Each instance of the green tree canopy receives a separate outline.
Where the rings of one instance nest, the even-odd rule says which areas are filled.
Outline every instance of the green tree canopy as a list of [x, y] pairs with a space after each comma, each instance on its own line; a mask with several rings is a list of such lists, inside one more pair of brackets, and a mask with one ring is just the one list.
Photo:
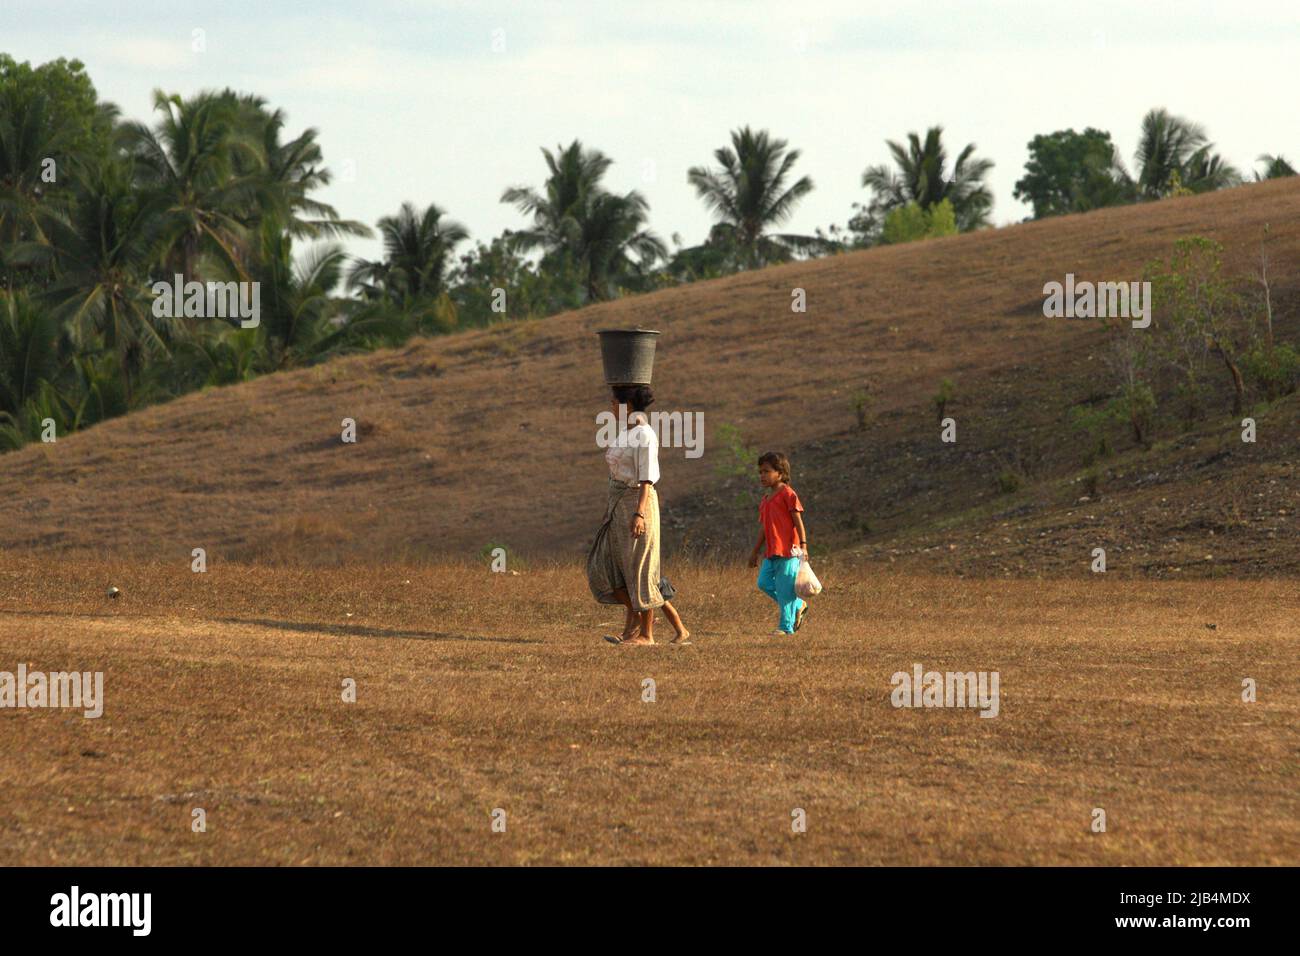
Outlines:
[[912, 202], [894, 208], [886, 214], [882, 229], [881, 244], [894, 244], [957, 234], [955, 214], [950, 200], [945, 199], [927, 209], [923, 209], [918, 203]]
[[1109, 133], [1089, 127], [1080, 133], [1070, 129], [1035, 136], [1028, 145], [1030, 156], [1025, 168], [1025, 174], [1015, 185], [1013, 197], [1031, 202], [1035, 219], [1135, 201], [1136, 195], [1119, 161]]

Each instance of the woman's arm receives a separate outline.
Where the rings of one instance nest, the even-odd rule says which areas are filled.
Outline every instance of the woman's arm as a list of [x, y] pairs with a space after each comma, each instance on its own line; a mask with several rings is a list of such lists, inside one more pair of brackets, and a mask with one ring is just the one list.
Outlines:
[[639, 496], [636, 511], [631, 523], [631, 532], [634, 536], [639, 536], [645, 532], [645, 514], [648, 501], [649, 491], [652, 486], [652, 481], [642, 480], [639, 487]]

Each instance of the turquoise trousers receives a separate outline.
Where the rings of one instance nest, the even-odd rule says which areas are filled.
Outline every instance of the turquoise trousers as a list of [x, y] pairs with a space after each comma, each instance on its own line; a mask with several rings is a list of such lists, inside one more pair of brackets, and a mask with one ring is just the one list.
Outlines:
[[787, 633], [793, 633], [797, 611], [807, 604], [795, 594], [795, 582], [801, 559], [794, 557], [786, 558], [776, 557], [765, 558], [760, 567], [756, 586], [777, 603], [779, 610], [779, 629]]

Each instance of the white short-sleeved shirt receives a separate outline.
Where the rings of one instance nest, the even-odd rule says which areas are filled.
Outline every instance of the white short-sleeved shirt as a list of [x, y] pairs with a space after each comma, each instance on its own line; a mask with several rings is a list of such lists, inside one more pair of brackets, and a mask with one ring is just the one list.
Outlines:
[[611, 477], [629, 483], [636, 483], [649, 480], [653, 485], [659, 481], [658, 450], [657, 436], [649, 424], [645, 412], [631, 412], [626, 419], [630, 427], [620, 432], [614, 445], [607, 449], [605, 455]]

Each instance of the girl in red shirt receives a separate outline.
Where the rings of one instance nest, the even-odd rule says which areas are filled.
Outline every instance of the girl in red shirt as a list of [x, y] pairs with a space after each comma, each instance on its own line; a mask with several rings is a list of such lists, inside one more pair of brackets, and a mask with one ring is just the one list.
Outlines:
[[789, 635], [801, 627], [806, 615], [807, 603], [795, 594], [795, 583], [801, 557], [807, 553], [807, 535], [802, 518], [803, 506], [790, 484], [790, 466], [786, 455], [769, 451], [758, 458], [759, 479], [763, 487], [770, 490], [760, 503], [759, 514], [762, 532], [750, 556], [749, 567], [757, 567], [760, 551], [766, 550], [766, 558], [758, 575], [757, 586], [777, 603], [779, 611], [778, 629], [773, 634], [779, 636]]

